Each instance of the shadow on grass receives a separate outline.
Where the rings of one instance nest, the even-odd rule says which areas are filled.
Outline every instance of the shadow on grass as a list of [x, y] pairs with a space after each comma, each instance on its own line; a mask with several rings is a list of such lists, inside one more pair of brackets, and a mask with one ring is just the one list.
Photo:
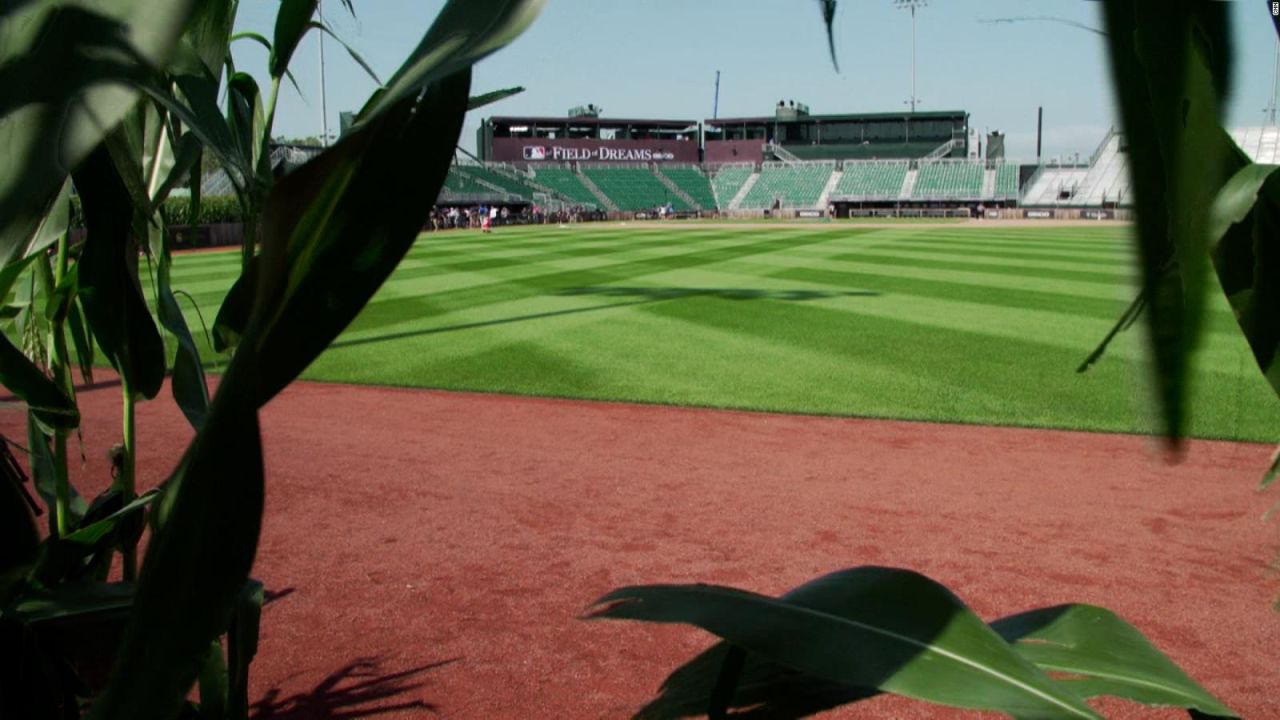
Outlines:
[[608, 297], [638, 297], [656, 301], [700, 297], [733, 300], [767, 300], [800, 302], [841, 297], [879, 297], [882, 293], [871, 291], [829, 291], [805, 289], [785, 290], [767, 289], [718, 288], [649, 287], [591, 286], [563, 290], [558, 294], [566, 296], [597, 295]]
[[503, 325], [642, 305], [673, 300], [702, 297], [735, 300], [805, 301], [841, 297], [879, 297], [881, 293], [869, 291], [771, 290], [749, 289], [679, 288], [595, 286], [565, 289], [556, 294], [560, 296], [575, 296], [636, 297], [640, 300], [536, 313], [492, 320], [384, 334], [370, 337], [338, 341], [331, 344], [330, 349], [359, 346], [403, 339]]
[[416, 714], [435, 713], [438, 707], [419, 698], [405, 697], [423, 686], [419, 677], [425, 673], [458, 662], [457, 658], [410, 668], [396, 672], [386, 672], [382, 670], [383, 661], [378, 658], [360, 658], [333, 672], [309, 691], [282, 698], [279, 688], [269, 689], [252, 707], [250, 717], [254, 720], [346, 720], [414, 710]]

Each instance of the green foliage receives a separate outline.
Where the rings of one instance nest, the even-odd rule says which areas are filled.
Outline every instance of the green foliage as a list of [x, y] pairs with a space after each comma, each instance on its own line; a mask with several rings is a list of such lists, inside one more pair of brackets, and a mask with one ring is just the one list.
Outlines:
[[1224, 3], [1203, 3], [1172, 10], [1132, 0], [1114, 0], [1104, 4], [1113, 77], [1126, 134], [1136, 208], [1140, 219], [1137, 235], [1143, 283], [1142, 291], [1167, 438], [1176, 445], [1184, 432], [1189, 358], [1199, 337], [1206, 282], [1209, 210], [1214, 196], [1229, 174], [1236, 153], [1220, 126], [1220, 101], [1229, 85], [1231, 48]]
[[[816, 579], [776, 599], [739, 590], [708, 585], [632, 587], [614, 591], [594, 603], [589, 619], [625, 619], [696, 625], [725, 639], [729, 646], [714, 648], [674, 673], [664, 686], [664, 695], [640, 714], [646, 717], [676, 717], [700, 706], [712, 717], [723, 717], [731, 707], [782, 705], [797, 682], [787, 669], [846, 688], [827, 708], [882, 691], [955, 707], [1003, 712], [1017, 718], [1098, 717], [1084, 699], [1106, 694], [1153, 705], [1180, 707], [1226, 718], [1235, 715], [1190, 679], [1131, 626], [1108, 611], [1090, 606], [1066, 606], [1034, 611], [995, 622], [989, 628], [949, 590], [924, 576], [905, 570], [865, 567], [839, 572]], [[742, 698], [734, 697], [740, 684], [748, 691]], [[1054, 679], [1050, 673], [1070, 673], [1066, 679]]]
[[[244, 212], [239, 200], [233, 196], [201, 197], [199, 208], [199, 215], [196, 222], [191, 223], [191, 201], [186, 198], [168, 198], [163, 202], [161, 211], [169, 226], [181, 226], [238, 223], [244, 222]], [[80, 199], [74, 196], [71, 200], [71, 228], [84, 228], [83, 212]]]

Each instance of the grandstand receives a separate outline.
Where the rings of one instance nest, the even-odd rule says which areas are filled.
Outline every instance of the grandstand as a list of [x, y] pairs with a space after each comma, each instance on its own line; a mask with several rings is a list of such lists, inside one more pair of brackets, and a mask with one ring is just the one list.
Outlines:
[[694, 209], [703, 210], [715, 210], [718, 206], [711, 182], [698, 166], [674, 166], [664, 165], [658, 167], [658, 174], [672, 183], [675, 187], [686, 195], [693, 201]]
[[920, 165], [913, 191], [913, 197], [919, 199], [980, 200], [983, 194], [984, 166], [979, 163], [964, 161], [940, 161]]
[[572, 202], [586, 206], [595, 207], [600, 204], [599, 198], [584, 184], [580, 176], [571, 169], [558, 166], [538, 167], [534, 172], [533, 179], [538, 183], [565, 197]]
[[1016, 164], [1002, 163], [996, 167], [996, 182], [995, 199], [1017, 199], [1019, 190], [1018, 182], [1019, 176], [1019, 168]]
[[860, 162], [846, 161], [844, 165], [843, 174], [832, 195], [833, 199], [863, 200], [872, 199], [896, 199], [900, 195], [910, 167], [908, 162]]
[[764, 163], [757, 180], [738, 207], [745, 209], [763, 209], [773, 207], [776, 201], [783, 208], [811, 208], [819, 206], [823, 191], [835, 169], [834, 163], [828, 162], [808, 163]]
[[645, 167], [593, 166], [582, 168], [582, 172], [620, 211], [642, 211], [670, 205], [677, 211], [688, 211], [692, 209], [688, 202], [659, 179], [652, 169]]
[[754, 165], [750, 164], [722, 165], [712, 178], [712, 186], [717, 202], [716, 206], [722, 210], [730, 208], [732, 202], [755, 173]]

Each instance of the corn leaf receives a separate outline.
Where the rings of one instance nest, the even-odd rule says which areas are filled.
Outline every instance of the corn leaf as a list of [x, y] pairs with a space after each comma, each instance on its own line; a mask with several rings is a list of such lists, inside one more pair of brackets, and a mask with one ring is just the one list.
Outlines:
[[23, 4], [0, 15], [0, 143], [7, 151], [0, 155], [0, 267], [21, 254], [23, 239], [31, 237], [67, 176], [67, 171], [85, 159], [136, 101], [136, 84], [144, 81], [154, 68], [163, 66], [179, 38], [192, 7], [192, 0], [171, 0], [160, 4], [138, 0], [99, 0], [88, 7], [86, 3], [64, 0]]
[[1030, 611], [996, 621], [991, 627], [1015, 647], [1018, 652], [1045, 671], [1063, 674], [1062, 682], [1083, 697], [1114, 696], [1151, 706], [1183, 708], [1214, 717], [1238, 717], [1235, 713], [1206, 691], [1146, 639], [1141, 632], [1109, 610], [1089, 605], [1066, 605]]
[[1219, 194], [1214, 205], [1213, 250], [1212, 259], [1223, 289], [1260, 369], [1276, 392], [1280, 393], [1280, 281], [1280, 175], [1275, 172], [1280, 166], [1250, 164], [1244, 167], [1230, 179]]
[[80, 189], [86, 224], [86, 239], [78, 266], [81, 304], [89, 327], [100, 348], [134, 394], [149, 399], [154, 398], [162, 386], [165, 373], [164, 346], [144, 299], [137, 277], [138, 247], [134, 233], [134, 208], [130, 194], [106, 146], [96, 150], [76, 172], [76, 185]]
[[277, 14], [274, 35], [269, 61], [269, 72], [273, 78], [279, 78], [283, 76], [299, 43], [310, 27], [310, 23], [318, 4], [318, 0], [282, 0]]
[[50, 428], [71, 429], [78, 427], [80, 418], [78, 410], [74, 402], [5, 336], [0, 333], [0, 384], [26, 403], [30, 410], [41, 423]]
[[1010, 647], [946, 588], [914, 572], [884, 568], [866, 567], [835, 573], [817, 579], [777, 599], [729, 588], [705, 585], [632, 587], [615, 591], [598, 600], [588, 617], [693, 624], [769, 661], [824, 680], [861, 688], [871, 688], [954, 707], [1004, 712], [1019, 718], [1098, 717], [1075, 692], [1054, 681]]
[[1206, 283], [1209, 205], [1233, 169], [1236, 155], [1220, 126], [1220, 101], [1229, 87], [1231, 50], [1226, 25], [1226, 6], [1221, 3], [1200, 3], [1167, 7], [1133, 0], [1118, 0], [1104, 4], [1114, 83], [1130, 153], [1135, 204], [1140, 219], [1137, 231], [1142, 285], [1165, 438], [1176, 447], [1184, 433], [1190, 356], [1199, 335]]

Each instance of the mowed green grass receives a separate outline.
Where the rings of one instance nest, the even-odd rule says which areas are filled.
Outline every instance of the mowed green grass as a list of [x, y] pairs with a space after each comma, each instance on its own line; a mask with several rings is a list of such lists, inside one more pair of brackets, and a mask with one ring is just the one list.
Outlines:
[[[1134, 295], [1127, 229], [1113, 227], [1005, 228], [912, 225], [878, 228], [842, 224], [763, 227], [678, 226], [601, 224], [423, 235], [395, 274], [356, 321], [303, 376], [312, 380], [790, 412], [1147, 433], [1155, 429], [1139, 326], [1121, 336], [1094, 370], [1078, 375], [1075, 368], [1103, 337]], [[1280, 404], [1257, 370], [1225, 302], [1214, 296], [1192, 386], [1191, 433], [1203, 437], [1274, 441], [1280, 438]], [[210, 321], [239, 267], [235, 253], [182, 255], [175, 259], [174, 285], [191, 292]]]

